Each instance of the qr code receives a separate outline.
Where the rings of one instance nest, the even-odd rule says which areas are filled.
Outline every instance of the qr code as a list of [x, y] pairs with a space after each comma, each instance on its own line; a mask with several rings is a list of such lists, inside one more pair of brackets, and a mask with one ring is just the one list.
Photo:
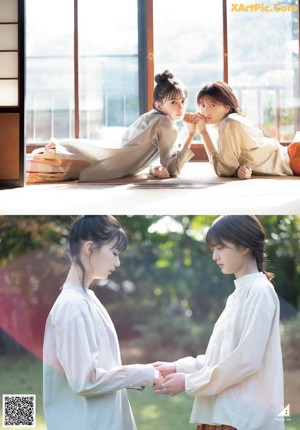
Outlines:
[[16, 394], [15, 395], [9, 394], [3, 394], [3, 428], [26, 427], [35, 427], [36, 423], [35, 421], [36, 409], [36, 400], [35, 395], [31, 394], [22, 395]]

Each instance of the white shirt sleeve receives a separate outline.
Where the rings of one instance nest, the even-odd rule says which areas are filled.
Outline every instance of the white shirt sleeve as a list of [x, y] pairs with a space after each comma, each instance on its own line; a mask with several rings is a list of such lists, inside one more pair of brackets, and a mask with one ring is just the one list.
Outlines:
[[80, 395], [88, 397], [108, 393], [120, 389], [130, 387], [135, 387], [153, 384], [154, 376], [154, 370], [152, 366], [148, 365], [137, 365], [119, 366], [112, 368], [105, 368], [101, 367], [101, 355], [105, 355], [106, 351], [99, 351], [96, 341], [93, 324], [88, 315], [83, 315], [73, 319], [65, 326], [60, 327], [56, 334], [57, 344], [57, 357], [63, 368], [69, 384], [74, 392]]
[[206, 365], [201, 369], [191, 374], [186, 375], [185, 384], [186, 392], [191, 396], [209, 396], [214, 395], [233, 385], [241, 382], [254, 373], [259, 371], [261, 366], [272, 327], [276, 306], [274, 302], [268, 299], [262, 290], [258, 288], [251, 296], [243, 323], [240, 337], [237, 341], [237, 346], [223, 361], [211, 367]]
[[198, 355], [196, 358], [192, 357], [187, 357], [180, 359], [176, 361], [176, 372], [179, 373], [191, 373], [195, 372], [203, 367], [204, 359], [205, 359], [205, 355]]
[[245, 133], [242, 125], [236, 121], [232, 121], [224, 123], [221, 128], [220, 135], [218, 139], [217, 151], [212, 153], [210, 160], [218, 176], [233, 176], [239, 167], [240, 166], [239, 157], [240, 159], [241, 149], [242, 143], [249, 139], [249, 136]]

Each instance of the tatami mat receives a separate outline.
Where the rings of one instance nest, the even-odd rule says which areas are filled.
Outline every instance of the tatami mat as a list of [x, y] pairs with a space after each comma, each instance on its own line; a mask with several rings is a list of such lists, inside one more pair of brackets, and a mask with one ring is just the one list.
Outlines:
[[149, 179], [146, 172], [134, 177], [97, 183], [79, 183], [74, 181], [50, 184], [37, 184], [27, 185], [23, 188], [0, 191], [0, 214], [21, 214], [25, 215], [34, 214], [115, 214], [133, 215], [146, 214], [221, 214], [230, 213], [241, 214], [245, 213], [266, 214], [300, 214], [300, 177], [254, 177], [250, 180], [242, 181], [236, 178], [217, 178], [208, 162], [193, 162], [186, 165], [181, 173], [180, 177], [163, 180], [157, 180]]

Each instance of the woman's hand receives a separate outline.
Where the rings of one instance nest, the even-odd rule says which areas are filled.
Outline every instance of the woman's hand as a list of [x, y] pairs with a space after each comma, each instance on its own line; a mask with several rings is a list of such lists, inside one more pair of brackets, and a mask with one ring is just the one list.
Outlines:
[[160, 372], [155, 367], [154, 369], [154, 375], [153, 390], [156, 391], [158, 389], [160, 389], [163, 381], [163, 378]]
[[248, 166], [244, 165], [242, 165], [238, 168], [237, 173], [237, 175], [239, 179], [250, 179], [252, 175], [252, 168]]
[[151, 364], [154, 366], [155, 370], [156, 368], [162, 375], [166, 375], [176, 373], [176, 366], [175, 362], [164, 362], [158, 361], [154, 363]]
[[162, 166], [155, 166], [157, 167], [151, 168], [151, 171], [152, 175], [161, 179], [169, 178], [170, 176], [169, 172], [166, 167]]
[[162, 384], [160, 388], [154, 390], [157, 394], [161, 394], [173, 396], [182, 392], [185, 390], [185, 374], [181, 373], [174, 373], [176, 374], [171, 374], [165, 377]]
[[194, 136], [196, 132], [196, 127], [197, 119], [195, 116], [195, 114], [190, 113], [186, 113], [184, 116], [183, 121], [185, 122], [188, 132], [190, 136], [194, 137]]
[[206, 132], [207, 130], [206, 126], [205, 117], [199, 113], [194, 114], [197, 121], [196, 122], [196, 128], [200, 135]]

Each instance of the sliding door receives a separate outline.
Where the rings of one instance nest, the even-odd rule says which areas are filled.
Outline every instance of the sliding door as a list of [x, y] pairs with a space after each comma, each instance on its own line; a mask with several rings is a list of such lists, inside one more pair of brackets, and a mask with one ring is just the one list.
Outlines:
[[0, 149], [1, 153], [0, 160], [0, 188], [24, 186], [24, 74], [24, 0], [0, 0]]

